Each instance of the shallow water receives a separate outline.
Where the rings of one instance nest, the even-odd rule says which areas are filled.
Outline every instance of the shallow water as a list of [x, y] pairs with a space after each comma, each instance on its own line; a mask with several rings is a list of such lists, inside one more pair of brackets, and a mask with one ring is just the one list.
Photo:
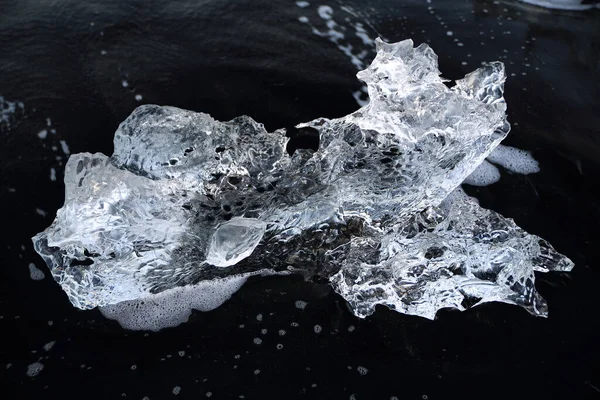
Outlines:
[[[0, 359], [0, 387], [8, 396], [48, 398], [71, 395], [89, 398], [200, 397], [228, 398], [291, 397], [358, 399], [420, 398], [581, 398], [598, 395], [598, 351], [595, 289], [600, 279], [596, 250], [599, 239], [600, 203], [595, 196], [599, 181], [600, 31], [599, 12], [553, 12], [513, 1], [383, 1], [369, 7], [358, 1], [303, 3], [292, 1], [167, 1], [72, 2], [0, 1], [0, 94], [7, 103], [24, 105], [6, 114], [9, 125], [0, 123], [0, 201], [5, 214], [0, 291], [0, 325], [5, 333]], [[409, 38], [432, 45], [446, 78], [459, 78], [485, 61], [500, 60], [507, 64], [506, 97], [513, 129], [505, 144], [529, 150], [539, 163], [540, 173], [520, 176], [500, 167], [500, 181], [488, 187], [464, 187], [483, 205], [515, 219], [523, 228], [545, 238], [577, 263], [573, 274], [538, 276], [536, 285], [551, 307], [549, 320], [534, 319], [518, 308], [492, 303], [464, 313], [444, 312], [433, 322], [380, 309], [370, 318], [358, 321], [347, 309], [345, 303], [324, 284], [305, 283], [300, 277], [253, 278], [223, 306], [208, 313], [194, 313], [187, 324], [157, 333], [127, 333], [96, 311], [82, 312], [73, 308], [32, 248], [29, 238], [49, 225], [63, 200], [62, 169], [70, 152], [112, 152], [112, 136], [118, 124], [140, 103], [166, 104], [209, 113], [221, 121], [246, 113], [273, 130], [320, 116], [337, 117], [356, 109], [362, 85], [354, 77], [361, 62], [367, 63], [374, 53], [370, 40], [378, 36], [393, 41]], [[29, 263], [46, 273], [42, 280], [33, 280]], [[308, 145], [311, 138], [297, 138], [296, 145]]]

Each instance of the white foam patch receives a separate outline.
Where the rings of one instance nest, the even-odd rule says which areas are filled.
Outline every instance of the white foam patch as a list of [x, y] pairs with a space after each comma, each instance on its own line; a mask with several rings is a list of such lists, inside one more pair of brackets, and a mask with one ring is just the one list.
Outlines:
[[495, 164], [497, 164], [512, 172], [520, 174], [530, 174], [540, 172], [539, 164], [532, 156], [530, 152], [512, 147], [503, 145], [499, 145], [487, 158], [487, 160]]
[[34, 263], [30, 263], [29, 265], [29, 269], [30, 277], [32, 280], [39, 281], [44, 279], [45, 275], [43, 271], [37, 268], [35, 264]]
[[175, 288], [143, 299], [124, 302], [99, 308], [103, 315], [107, 318], [115, 320], [125, 329], [138, 330], [148, 330], [157, 331], [164, 328], [176, 326], [188, 321], [192, 309], [206, 312], [215, 309], [221, 305], [243, 286], [248, 278], [247, 276], [241, 276], [204, 282], [194, 285]]
[[305, 1], [298, 1], [297, 0], [296, 5], [301, 8], [305, 8], [309, 6], [310, 4], [309, 2]]
[[116, 320], [123, 328], [133, 330], [147, 330], [156, 331], [170, 327], [174, 327], [186, 322], [189, 318], [193, 309], [204, 312], [216, 309], [226, 301], [236, 292], [240, 289], [250, 276], [257, 275], [273, 275], [278, 274], [270, 270], [261, 271], [201, 282], [197, 284], [174, 288], [142, 299], [123, 302], [98, 308], [106, 318]]
[[500, 173], [497, 167], [485, 160], [462, 182], [464, 183], [476, 186], [486, 186], [490, 185], [499, 181], [501, 177]]
[[582, 4], [582, 0], [521, 0], [522, 2], [534, 5], [541, 7], [553, 9], [574, 10], [588, 10], [596, 7], [600, 8], [600, 4]]

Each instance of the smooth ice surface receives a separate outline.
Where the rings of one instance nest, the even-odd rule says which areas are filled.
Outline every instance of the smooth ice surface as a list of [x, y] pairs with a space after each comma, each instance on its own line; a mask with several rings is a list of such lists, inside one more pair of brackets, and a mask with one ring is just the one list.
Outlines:
[[213, 234], [206, 260], [209, 264], [220, 267], [227, 267], [235, 264], [247, 257], [252, 253], [262, 238], [266, 228], [266, 224], [262, 221], [252, 218], [235, 218], [220, 225]]
[[[338, 119], [319, 118], [296, 127], [319, 132], [319, 151], [301, 149], [288, 156], [284, 129], [269, 133], [263, 126], [245, 115], [223, 123], [206, 114], [152, 105], [140, 106], [120, 125], [114, 137], [114, 155], [72, 154], [65, 169], [66, 200], [52, 225], [34, 238], [35, 247], [75, 306], [85, 309], [102, 306], [106, 315], [119, 316], [126, 310], [157, 316], [144, 320], [172, 319], [174, 324], [186, 319], [198, 293], [211, 293], [208, 299], [218, 305], [240, 287], [246, 275], [297, 271], [330, 279], [334, 289], [347, 300], [358, 316], [365, 317], [380, 303], [401, 312], [431, 318], [443, 307], [465, 308], [494, 300], [521, 305], [535, 315], [546, 315], [545, 302], [535, 293], [533, 271], [570, 270], [573, 264], [544, 241], [519, 229], [512, 221], [480, 207], [459, 191], [459, 186], [505, 138], [509, 130], [503, 96], [504, 66], [499, 62], [488, 63], [449, 86], [440, 76], [435, 53], [425, 44], [415, 47], [410, 39], [391, 45], [378, 40], [376, 60], [357, 76], [367, 84], [370, 101], [354, 113]], [[200, 289], [188, 291], [181, 311], [169, 311], [175, 302], [156, 299], [195, 287]], [[124, 326], [141, 326], [129, 313]], [[150, 311], [145, 308], [145, 299], [152, 299]], [[118, 302], [125, 308], [110, 308]]]

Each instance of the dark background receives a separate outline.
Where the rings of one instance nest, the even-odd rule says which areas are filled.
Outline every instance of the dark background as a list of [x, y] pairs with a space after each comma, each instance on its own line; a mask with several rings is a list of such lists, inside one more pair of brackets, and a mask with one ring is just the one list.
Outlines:
[[[600, 16], [597, 11], [574, 13], [545, 10], [512, 1], [451, 0], [362, 2], [321, 0], [331, 6], [338, 30], [347, 30], [342, 45], [351, 44], [356, 54], [365, 49], [367, 63], [375, 53], [354, 34], [359, 21], [372, 39], [379, 35], [392, 42], [412, 37], [416, 44], [427, 42], [437, 52], [444, 77], [459, 78], [485, 61], [502, 60], [507, 66], [506, 98], [513, 130], [504, 143], [529, 150], [540, 163], [541, 173], [525, 176], [503, 172], [500, 182], [484, 188], [466, 187], [467, 192], [478, 197], [482, 205], [514, 219], [523, 228], [546, 239], [577, 263], [573, 273], [538, 275], [536, 285], [550, 305], [549, 319], [535, 318], [513, 305], [489, 304], [461, 313], [443, 309], [434, 322], [381, 309], [365, 320], [356, 319], [329, 286], [305, 283], [300, 277], [253, 278], [217, 311], [193, 314], [189, 323], [157, 333], [127, 332], [95, 310], [85, 312], [74, 309], [32, 248], [30, 237], [48, 226], [65, 198], [61, 172], [68, 156], [59, 142], [67, 143], [70, 152], [112, 152], [112, 136], [119, 123], [140, 103], [157, 103], [206, 112], [223, 121], [246, 113], [271, 130], [322, 116], [339, 117], [358, 108], [352, 94], [361, 87], [349, 58], [330, 40], [311, 31], [327, 32], [316, 2], [303, 9], [293, 1], [74, 1], [0, 1], [0, 95], [7, 101], [22, 101], [24, 108], [0, 120], [0, 206], [2, 222], [0, 265], [0, 398], [77, 398], [84, 399], [141, 398], [228, 399], [300, 398], [329, 399], [463, 399], [600, 398], [598, 311], [600, 202], [596, 196], [600, 185]], [[47, 273], [44, 281], [31, 280], [27, 266], [32, 262]], [[26, 375], [27, 366], [39, 360], [45, 367], [35, 378]], [[55, 131], [42, 140], [37, 133], [45, 129]], [[309, 302], [304, 310], [294, 307], [297, 300]], [[57, 343], [47, 351], [42, 347], [53, 340]], [[50, 180], [51, 167], [56, 171], [57, 181]]]

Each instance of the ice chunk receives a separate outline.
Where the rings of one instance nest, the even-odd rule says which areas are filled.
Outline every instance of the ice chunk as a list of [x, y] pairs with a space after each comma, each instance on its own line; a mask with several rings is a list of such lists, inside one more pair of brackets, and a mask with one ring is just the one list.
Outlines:
[[226, 267], [234, 265], [250, 255], [254, 250], [260, 241], [266, 229], [266, 224], [258, 219], [248, 218], [234, 218], [218, 227], [212, 237], [206, 261], [210, 264], [220, 267]]
[[163, 295], [181, 293], [182, 288], [201, 288], [183, 302], [191, 304], [205, 292], [217, 305], [238, 289], [237, 277], [294, 270], [328, 279], [360, 317], [370, 314], [379, 303], [402, 312], [432, 318], [441, 307], [464, 308], [492, 300], [518, 304], [537, 315], [545, 315], [546, 306], [533, 287], [533, 271], [570, 270], [572, 263], [539, 238], [529, 235], [496, 213], [481, 208], [457, 190], [509, 132], [503, 95], [504, 65], [498, 62], [485, 64], [449, 88], [441, 78], [435, 53], [427, 44], [415, 48], [409, 39], [392, 45], [378, 40], [376, 60], [357, 76], [368, 85], [369, 103], [355, 112], [338, 119], [320, 118], [297, 127], [316, 130], [320, 139], [318, 151], [300, 149], [288, 156], [285, 131], [267, 132], [262, 125], [245, 116], [226, 122], [218, 122], [206, 114], [152, 105], [139, 106], [119, 127], [114, 138], [114, 153], [110, 158], [100, 154], [72, 154], [65, 168], [66, 200], [50, 227], [33, 238], [36, 251], [46, 260], [51, 272], [75, 306], [85, 309], [103, 305], [106, 315], [126, 315], [127, 327], [144, 325], [124, 310], [140, 309], [129, 305], [150, 298], [152, 321], [166, 318], [168, 326], [186, 319], [191, 305], [170, 313], [173, 302], [155, 301]]

